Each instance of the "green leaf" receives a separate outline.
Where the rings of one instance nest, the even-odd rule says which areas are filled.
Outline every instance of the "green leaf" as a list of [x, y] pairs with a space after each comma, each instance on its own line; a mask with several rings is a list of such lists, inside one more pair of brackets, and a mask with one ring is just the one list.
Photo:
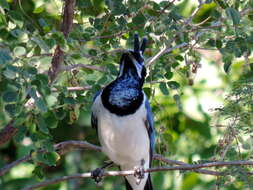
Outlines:
[[180, 86], [180, 84], [175, 81], [171, 81], [167, 82], [168, 86], [172, 89], [174, 89], [174, 90], [179, 88]]
[[64, 37], [63, 33], [59, 32], [54, 32], [52, 35], [52, 37], [57, 43], [58, 44], [62, 46], [64, 46], [66, 43], [65, 37]]
[[253, 71], [253, 63], [251, 63], [249, 64], [251, 71]]
[[224, 66], [224, 71], [227, 73], [229, 73], [232, 62], [228, 61], [229, 62], [225, 62], [223, 68]]
[[26, 120], [27, 119], [23, 116], [18, 116], [20, 117], [16, 118], [13, 125], [16, 127], [21, 126]]
[[122, 16], [118, 18], [117, 21], [120, 26], [126, 26], [127, 24], [127, 23], [126, 19]]
[[169, 92], [167, 86], [165, 82], [161, 82], [159, 85], [159, 87], [161, 91], [164, 95], [169, 95]]
[[0, 37], [4, 39], [5, 38], [9, 35], [8, 34], [7, 32], [2, 32], [6, 29], [3, 29], [4, 27], [2, 26], [7, 26], [7, 23], [5, 15], [0, 12], [0, 27], [1, 25], [0, 29], [1, 27], [3, 30], [0, 31]]
[[33, 13], [38, 14], [44, 11], [45, 8], [44, 5], [42, 5], [38, 7], [33, 10]]
[[64, 102], [65, 104], [69, 104], [74, 105], [76, 102], [74, 98], [72, 97], [66, 97], [65, 99], [64, 97]]
[[160, 189], [164, 189], [164, 182], [166, 178], [165, 175], [164, 175], [160, 172], [159, 171], [156, 175], [155, 174], [153, 178], [155, 185], [156, 183], [156, 188], [162, 190]]
[[247, 142], [243, 144], [242, 147], [242, 148], [246, 150], [250, 150], [252, 146], [250, 143]]
[[38, 126], [41, 132], [46, 133], [44, 134], [49, 134], [49, 131], [47, 127], [46, 121], [41, 117], [39, 117], [38, 120]]
[[217, 49], [221, 49], [222, 47], [222, 42], [223, 41], [219, 40], [214, 41], [216, 42], [216, 47]]
[[43, 179], [45, 175], [43, 169], [43, 167], [39, 165], [35, 167], [32, 173], [38, 178], [41, 179]]
[[115, 65], [111, 64], [107, 64], [107, 67], [112, 75], [117, 75], [118, 73], [117, 69], [116, 69]]
[[38, 98], [35, 87], [30, 87], [32, 88], [28, 90], [30, 91], [28, 92], [31, 97], [36, 100]]
[[54, 150], [54, 146], [53, 142], [49, 141], [50, 140], [45, 140], [45, 142], [44, 140], [42, 144], [44, 145], [42, 145], [44, 149], [45, 148], [46, 151], [49, 152], [53, 152]]
[[48, 95], [47, 97], [46, 95], [46, 101], [48, 106], [51, 107], [55, 105], [56, 105], [57, 101], [58, 101], [56, 97], [52, 95]]
[[43, 85], [47, 86], [49, 82], [48, 76], [44, 74], [37, 74], [36, 77], [36, 79], [40, 81], [42, 85]]
[[36, 75], [37, 73], [37, 69], [34, 67], [28, 66], [27, 68], [26, 66], [26, 70], [29, 74], [33, 75]]
[[23, 17], [19, 12], [15, 11], [9, 11], [8, 13], [10, 17], [13, 21], [13, 22], [19, 26], [21, 28], [22, 28], [24, 23], [23, 18]]
[[144, 88], [143, 89], [148, 98], [152, 97], [151, 96], [152, 91], [151, 88], [146, 87]]
[[15, 136], [14, 137], [15, 141], [17, 142], [21, 142], [24, 138], [26, 134], [27, 130], [28, 129], [24, 126], [20, 126], [19, 125], [18, 130]]
[[95, 10], [97, 14], [102, 14], [100, 13], [104, 12], [105, 6], [105, 0], [93, 0], [91, 1]]
[[47, 106], [45, 102], [42, 98], [37, 98], [39, 99], [35, 100], [37, 106], [42, 112], [46, 112], [47, 110]]
[[169, 13], [169, 18], [172, 18], [174, 20], [178, 20], [182, 19], [182, 16], [177, 12], [179, 11], [173, 10]]
[[176, 94], [176, 95], [173, 96], [173, 98], [176, 102], [177, 106], [180, 112], [181, 110], [182, 112], [182, 104], [180, 98], [180, 96]]
[[58, 121], [55, 115], [51, 112], [49, 112], [46, 117], [47, 118], [45, 118], [47, 122], [47, 126], [50, 128], [56, 128], [58, 124]]
[[88, 51], [89, 55], [94, 56], [98, 55], [97, 54], [97, 51], [95, 49], [91, 49]]
[[1, 50], [0, 48], [0, 66], [5, 64], [12, 60], [12, 58], [6, 50]]
[[171, 65], [173, 69], [174, 67], [174, 69], [180, 65], [178, 62], [173, 63]]
[[145, 20], [146, 20], [145, 16], [141, 13], [137, 14], [133, 19], [133, 23], [137, 25], [144, 24], [145, 24]]
[[166, 77], [166, 79], [170, 80], [173, 76], [173, 74], [170, 70], [169, 72], [166, 72], [164, 76]]
[[14, 55], [17, 57], [18, 57], [22, 56], [26, 54], [26, 49], [24, 47], [20, 46], [16, 46], [13, 51]]
[[15, 79], [16, 77], [16, 73], [14, 69], [13, 71], [13, 67], [9, 66], [4, 70], [4, 72], [3, 73], [6, 78], [11, 79]]
[[63, 120], [66, 116], [66, 111], [62, 109], [64, 108], [58, 108], [60, 109], [55, 110], [54, 115], [55, 113], [56, 118], [60, 119], [58, 120]]
[[231, 18], [233, 22], [234, 25], [236, 25], [240, 23], [240, 14], [236, 9], [229, 7], [230, 8], [226, 8], [226, 12], [227, 16]]
[[45, 160], [46, 160], [48, 165], [51, 166], [55, 166], [57, 161], [60, 159], [60, 155], [56, 152], [46, 152], [44, 155]]
[[175, 59], [180, 61], [184, 61], [184, 57], [180, 55], [176, 55], [178, 56], [175, 56]]
[[12, 117], [17, 115], [18, 114], [20, 110], [18, 108], [16, 104], [6, 104], [8, 105], [4, 105], [6, 106], [4, 107], [6, 112]]
[[50, 166], [55, 166], [57, 161], [60, 159], [60, 155], [57, 152], [53, 151], [51, 152], [36, 152], [32, 153], [32, 157], [36, 162], [40, 162], [46, 164]]
[[214, 0], [221, 8], [225, 9], [229, 6], [228, 5], [224, 0]]
[[106, 1], [108, 7], [111, 11], [111, 14], [116, 15], [122, 15], [122, 13], [127, 13], [128, 11], [124, 4], [122, 2], [124, 1], [114, 1], [111, 3], [110, 1]]
[[3, 101], [8, 103], [13, 102], [15, 102], [17, 100], [18, 96], [17, 92], [10, 91], [6, 91], [5, 93], [4, 91], [3, 97]]
[[9, 10], [9, 5], [6, 0], [0, 0], [0, 6], [4, 9]]
[[32, 37], [31, 40], [35, 42], [39, 47], [39, 48], [43, 50], [47, 53], [48, 53], [50, 49], [48, 45], [46, 44], [44, 40], [38, 37]]

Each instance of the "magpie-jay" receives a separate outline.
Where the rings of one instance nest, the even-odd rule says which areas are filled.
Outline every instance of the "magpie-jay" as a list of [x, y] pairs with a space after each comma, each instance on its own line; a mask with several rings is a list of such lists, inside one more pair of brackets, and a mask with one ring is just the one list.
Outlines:
[[[143, 55], [147, 43], [147, 39], [143, 38], [142, 43], [139, 42], [139, 36], [135, 33], [134, 44], [134, 50], [127, 50], [122, 56], [120, 60], [120, 69], [117, 78], [96, 94], [93, 101], [92, 110], [92, 116], [91, 121], [92, 125], [97, 131], [103, 152], [116, 164], [120, 167], [121, 170], [133, 170], [134, 168], [142, 165], [145, 169], [150, 167], [151, 165], [155, 142], [155, 131], [153, 123], [153, 117], [150, 105], [147, 97], [142, 89], [146, 74]], [[127, 190], [153, 190], [150, 174], [145, 173], [142, 180], [137, 184], [135, 176], [126, 176], [125, 178]]]

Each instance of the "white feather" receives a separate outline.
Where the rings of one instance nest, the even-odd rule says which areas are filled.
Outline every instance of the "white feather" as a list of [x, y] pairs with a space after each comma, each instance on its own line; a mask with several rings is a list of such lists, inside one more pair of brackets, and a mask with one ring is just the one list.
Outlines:
[[[145, 162], [144, 167], [147, 168], [149, 167], [149, 154], [150, 150], [149, 138], [145, 123], [147, 113], [145, 107], [145, 103], [146, 98], [145, 96], [142, 104], [140, 108], [133, 114], [125, 116], [118, 116], [109, 112], [103, 105], [101, 99], [100, 94], [96, 99], [93, 105], [92, 110], [96, 116], [98, 120], [97, 122], [98, 126], [98, 133], [103, 152], [115, 163], [120, 166], [121, 170], [133, 170], [135, 166], [141, 166], [141, 161], [143, 158]], [[143, 190], [148, 176], [146, 173], [144, 178], [138, 186], [136, 183], [136, 178], [133, 176], [127, 176], [128, 181], [134, 190]]]

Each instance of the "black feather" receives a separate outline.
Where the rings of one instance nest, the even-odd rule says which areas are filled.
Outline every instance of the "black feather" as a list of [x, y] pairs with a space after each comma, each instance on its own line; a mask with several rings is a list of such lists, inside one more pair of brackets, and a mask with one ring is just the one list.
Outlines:
[[144, 190], [153, 190], [153, 187], [150, 175], [149, 173], [148, 178], [146, 182], [146, 186], [145, 184]]
[[143, 54], [146, 48], [147, 44], [147, 39], [145, 36], [142, 41], [142, 43], [140, 49], [140, 50], [142, 53]]
[[[144, 190], [153, 190], [153, 187], [150, 175], [149, 173], [148, 178], [144, 187]], [[129, 183], [128, 182], [126, 178], [125, 179], [126, 190], [133, 190]]]
[[[92, 111], [91, 116], [91, 124], [92, 128], [95, 128], [97, 133], [97, 117], [96, 116]], [[101, 90], [99, 91], [94, 95], [93, 100], [93, 104], [94, 102], [101, 92]]]
[[133, 190], [131, 186], [128, 182], [126, 178], [125, 179], [126, 190]]
[[140, 51], [140, 47], [139, 36], [140, 35], [136, 34], [134, 36], [134, 52], [139, 52]]

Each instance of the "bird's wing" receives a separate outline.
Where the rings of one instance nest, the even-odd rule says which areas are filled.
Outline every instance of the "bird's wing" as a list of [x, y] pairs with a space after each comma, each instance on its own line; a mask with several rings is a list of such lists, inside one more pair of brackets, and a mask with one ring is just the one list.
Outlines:
[[150, 152], [151, 160], [154, 152], [155, 144], [155, 132], [154, 123], [153, 114], [151, 109], [150, 104], [146, 95], [144, 96], [146, 96], [145, 107], [147, 111], [146, 122], [145, 121], [146, 125], [146, 129], [147, 128], [150, 141]]
[[[96, 112], [95, 114], [94, 110], [92, 110], [91, 117], [91, 124], [92, 128], [95, 128], [97, 132], [97, 121]], [[98, 96], [100, 95], [101, 91], [98, 91], [93, 98], [93, 105], [95, 101]]]

